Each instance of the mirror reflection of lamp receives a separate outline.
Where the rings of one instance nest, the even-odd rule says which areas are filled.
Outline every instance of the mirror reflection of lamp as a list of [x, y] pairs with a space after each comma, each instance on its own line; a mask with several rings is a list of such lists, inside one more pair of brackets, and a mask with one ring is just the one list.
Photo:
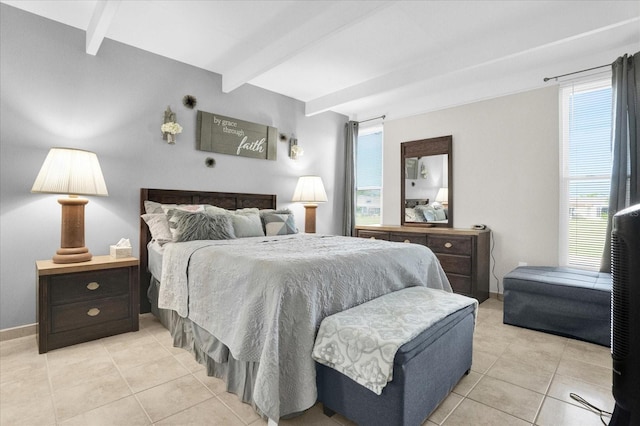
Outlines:
[[302, 176], [299, 179], [292, 198], [292, 202], [299, 202], [303, 204], [305, 208], [305, 233], [316, 233], [316, 211], [318, 203], [325, 202], [327, 201], [327, 197], [321, 177], [317, 176]]
[[84, 209], [89, 200], [81, 198], [77, 195], [88, 195], [107, 196], [108, 194], [106, 186], [97, 157], [95, 153], [83, 150], [66, 148], [51, 148], [36, 179], [31, 191], [35, 193], [45, 193], [68, 194], [69, 198], [59, 198], [58, 203], [62, 205], [61, 246], [53, 257], [53, 263], [70, 263], [90, 261], [93, 256], [85, 246], [84, 229]]
[[446, 207], [448, 206], [448, 189], [447, 187], [443, 187], [441, 188], [440, 188], [436, 196], [436, 197], [435, 201], [440, 203], [441, 204]]

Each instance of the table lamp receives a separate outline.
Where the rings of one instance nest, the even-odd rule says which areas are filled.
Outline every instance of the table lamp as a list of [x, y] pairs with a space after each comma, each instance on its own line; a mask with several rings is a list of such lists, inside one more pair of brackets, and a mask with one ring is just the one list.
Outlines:
[[448, 188], [446, 187], [441, 187], [437, 193], [435, 201], [440, 203], [447, 208], [448, 204]]
[[88, 199], [78, 198], [78, 195], [89, 195], [108, 196], [107, 190], [98, 159], [95, 153], [83, 150], [67, 148], [51, 148], [44, 162], [32, 188], [31, 192], [42, 193], [68, 194], [69, 198], [61, 198], [57, 200], [62, 206], [61, 233], [61, 247], [52, 258], [54, 263], [70, 263], [90, 261], [93, 256], [85, 246], [84, 231], [84, 206], [88, 203]]
[[298, 181], [292, 199], [293, 202], [298, 202], [303, 203], [305, 210], [305, 233], [316, 233], [316, 211], [318, 203], [327, 201], [327, 197], [322, 180], [319, 176], [301, 176]]

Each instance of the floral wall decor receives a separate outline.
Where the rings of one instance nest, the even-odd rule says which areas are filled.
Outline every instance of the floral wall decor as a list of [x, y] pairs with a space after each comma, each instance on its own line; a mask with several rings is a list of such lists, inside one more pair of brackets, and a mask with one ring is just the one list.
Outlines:
[[172, 111], [169, 105], [164, 113], [164, 122], [161, 127], [161, 130], [163, 134], [163, 139], [167, 141], [167, 143], [171, 144], [175, 144], [175, 135], [181, 133], [183, 129], [181, 125], [177, 123], [176, 118], [176, 114]]

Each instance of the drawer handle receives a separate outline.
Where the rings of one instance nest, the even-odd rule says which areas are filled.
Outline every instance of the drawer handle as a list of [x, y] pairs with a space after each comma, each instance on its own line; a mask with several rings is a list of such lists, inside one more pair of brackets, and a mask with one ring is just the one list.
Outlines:
[[405, 238], [404, 243], [410, 243], [410, 240], [406, 239]]
[[452, 243], [448, 242], [444, 244], [444, 247], [446, 248], [450, 248], [454, 245]]
[[90, 282], [86, 287], [87, 289], [92, 291], [98, 289], [100, 287], [99, 283], [95, 282]]
[[87, 311], [87, 315], [93, 317], [98, 316], [96, 315], [100, 314], [100, 309], [96, 308], [92, 308]]
[[370, 239], [375, 240], [376, 238], [372, 236], [371, 238], [370, 236]]

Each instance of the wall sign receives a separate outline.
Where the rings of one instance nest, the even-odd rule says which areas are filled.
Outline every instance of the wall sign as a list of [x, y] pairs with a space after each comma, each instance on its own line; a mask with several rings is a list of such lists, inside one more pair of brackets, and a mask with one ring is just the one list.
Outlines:
[[200, 150], [232, 155], [271, 160], [276, 160], [277, 152], [277, 143], [278, 133], [276, 128], [236, 119], [202, 111], [197, 111], [196, 139], [197, 149]]

